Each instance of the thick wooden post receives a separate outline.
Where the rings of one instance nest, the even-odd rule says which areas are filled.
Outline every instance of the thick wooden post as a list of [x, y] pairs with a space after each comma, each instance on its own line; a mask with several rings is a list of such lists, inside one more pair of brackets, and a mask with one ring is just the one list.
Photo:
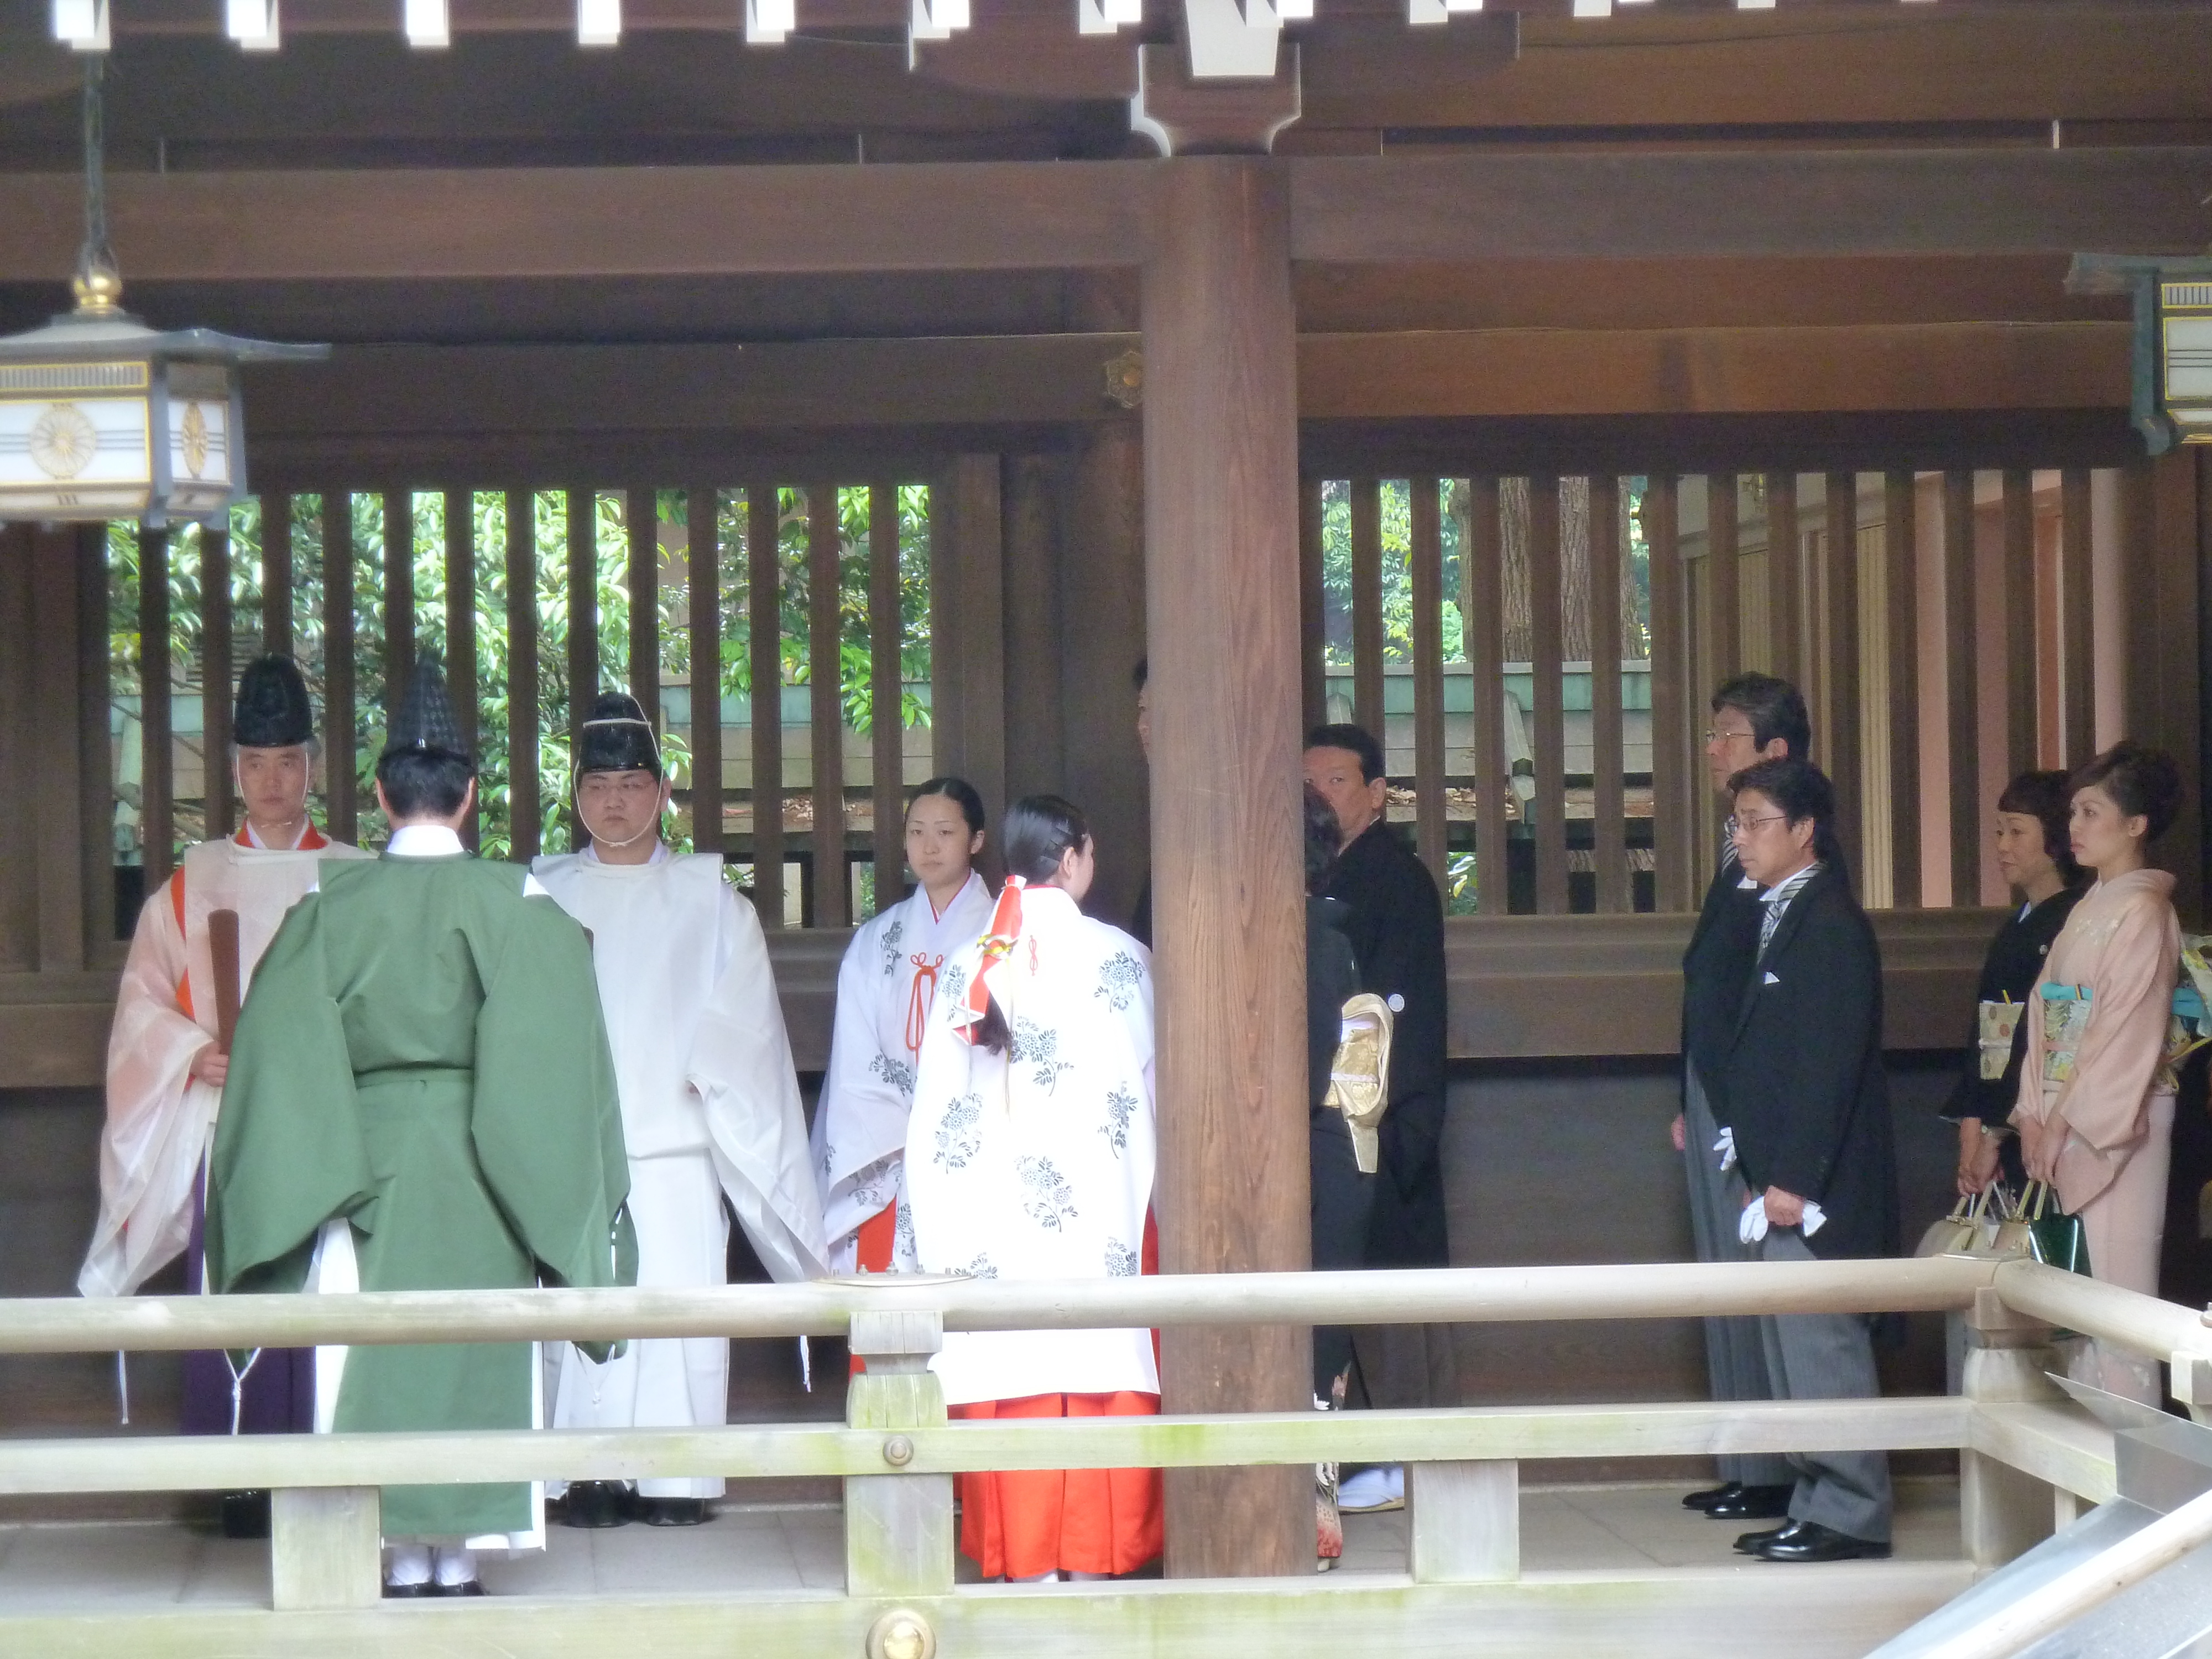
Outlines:
[[[1259, 159], [1201, 156], [1161, 164], [1155, 241], [1143, 277], [1147, 601], [1154, 755], [1152, 797], [1160, 1159], [1156, 1194], [1164, 1272], [1297, 1270], [1310, 1261], [1304, 1013], [1304, 963], [1299, 811], [1298, 520], [1294, 334], [1290, 286], [1287, 178], [1279, 165]], [[1316, 1547], [1310, 1471], [1293, 1467], [1170, 1472], [1167, 1480], [1167, 1571], [1178, 1577], [1310, 1572]], [[1170, 1413], [1249, 1412], [1304, 1407], [1310, 1397], [1310, 1333], [1277, 1328], [1164, 1331], [1164, 1408]]]
[[[2053, 1491], [2048, 1484], [1989, 1455], [1968, 1448], [1960, 1451], [1960, 1510], [1963, 1551], [1979, 1570], [1994, 1570], [2050, 1536], [2055, 1520]], [[2054, 1400], [2060, 1393], [2045, 1375], [2057, 1363], [2050, 1348], [2051, 1328], [2008, 1308], [1992, 1288], [1983, 1288], [1965, 1314], [1968, 1346], [1961, 1392], [1977, 1405]]]

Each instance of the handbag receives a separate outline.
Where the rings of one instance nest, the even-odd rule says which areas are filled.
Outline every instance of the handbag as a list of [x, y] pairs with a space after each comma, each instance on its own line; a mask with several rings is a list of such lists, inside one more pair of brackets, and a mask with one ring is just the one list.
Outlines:
[[2078, 1216], [2067, 1213], [2050, 1182], [2030, 1181], [2022, 1194], [2017, 1218], [2029, 1252], [2037, 1261], [2066, 1271], [2087, 1275], [2091, 1271], [2084, 1224]]
[[1984, 1222], [1990, 1194], [1986, 1191], [1977, 1194], [1960, 1194], [1950, 1212], [1929, 1225], [1914, 1252], [1916, 1258], [1975, 1253], [1973, 1247], [1984, 1238]]

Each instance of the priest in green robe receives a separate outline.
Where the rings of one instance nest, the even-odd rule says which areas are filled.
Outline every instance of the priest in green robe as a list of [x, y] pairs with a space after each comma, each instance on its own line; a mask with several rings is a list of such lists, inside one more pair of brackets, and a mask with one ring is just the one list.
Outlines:
[[[629, 1179], [619, 1103], [586, 934], [519, 866], [470, 857], [457, 834], [475, 797], [475, 770], [434, 665], [418, 670], [377, 767], [377, 795], [393, 831], [380, 860], [325, 868], [272, 940], [240, 1017], [213, 1152], [206, 1236], [209, 1285], [217, 1291], [376, 1291], [619, 1285], [635, 1282], [635, 1246], [624, 1203]], [[527, 1342], [326, 1348], [318, 1355], [318, 1431], [526, 1430], [544, 1423], [538, 1352]], [[543, 1547], [543, 1488], [523, 1484], [386, 1486], [381, 1494], [387, 1595], [478, 1595], [474, 1549]]]

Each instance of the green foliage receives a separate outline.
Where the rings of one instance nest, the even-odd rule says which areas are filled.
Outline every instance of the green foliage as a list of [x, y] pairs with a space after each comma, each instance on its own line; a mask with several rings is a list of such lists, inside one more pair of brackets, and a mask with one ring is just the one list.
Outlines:
[[[1411, 495], [1407, 479], [1384, 479], [1379, 484], [1382, 607], [1385, 663], [1408, 664], [1412, 660]], [[1322, 484], [1322, 574], [1327, 663], [1333, 668], [1351, 668], [1353, 659], [1352, 563], [1352, 489], [1347, 480], [1328, 480]], [[1439, 480], [1443, 602], [1442, 605], [1443, 660], [1449, 662], [1464, 659], [1462, 619], [1457, 597], [1461, 592], [1461, 522], [1449, 509], [1450, 483]]]

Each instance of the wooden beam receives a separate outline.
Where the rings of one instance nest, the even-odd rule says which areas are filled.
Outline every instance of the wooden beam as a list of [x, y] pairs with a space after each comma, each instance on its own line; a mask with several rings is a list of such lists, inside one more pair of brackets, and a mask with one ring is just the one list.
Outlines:
[[[895, 167], [796, 166], [118, 173], [109, 180], [109, 210], [118, 256], [137, 281], [696, 276], [721, 273], [1067, 269], [1136, 264], [1151, 242], [1151, 163], [918, 162]], [[1735, 257], [2166, 251], [2201, 240], [2203, 149], [1981, 149], [1313, 157], [1290, 161], [1294, 258], [1360, 264], [1512, 257]], [[82, 185], [73, 172], [0, 177], [0, 281], [48, 281], [77, 238]]]
[[2106, 322], [1727, 327], [1698, 330], [1519, 329], [1304, 335], [1299, 346], [1301, 414], [1308, 418], [1431, 417], [1648, 412], [1741, 413], [1829, 410], [2122, 407], [2127, 400], [2130, 325]]
[[[1159, 168], [1162, 232], [1143, 280], [1147, 609], [1153, 703], [1153, 826], [1160, 1164], [1156, 1192], [1163, 1272], [1253, 1271], [1301, 1266], [1309, 1260], [1301, 830], [1293, 792], [1298, 762], [1297, 469], [1289, 187], [1280, 164], [1224, 157], [1178, 159]], [[1174, 1577], [1310, 1572], [1314, 1528], [1310, 1474], [1295, 1468], [1176, 1474], [1167, 1482], [1167, 1571]], [[1200, 1328], [1163, 1332], [1163, 1407], [1170, 1411], [1301, 1409], [1310, 1401], [1310, 1335], [1299, 1327]]]

